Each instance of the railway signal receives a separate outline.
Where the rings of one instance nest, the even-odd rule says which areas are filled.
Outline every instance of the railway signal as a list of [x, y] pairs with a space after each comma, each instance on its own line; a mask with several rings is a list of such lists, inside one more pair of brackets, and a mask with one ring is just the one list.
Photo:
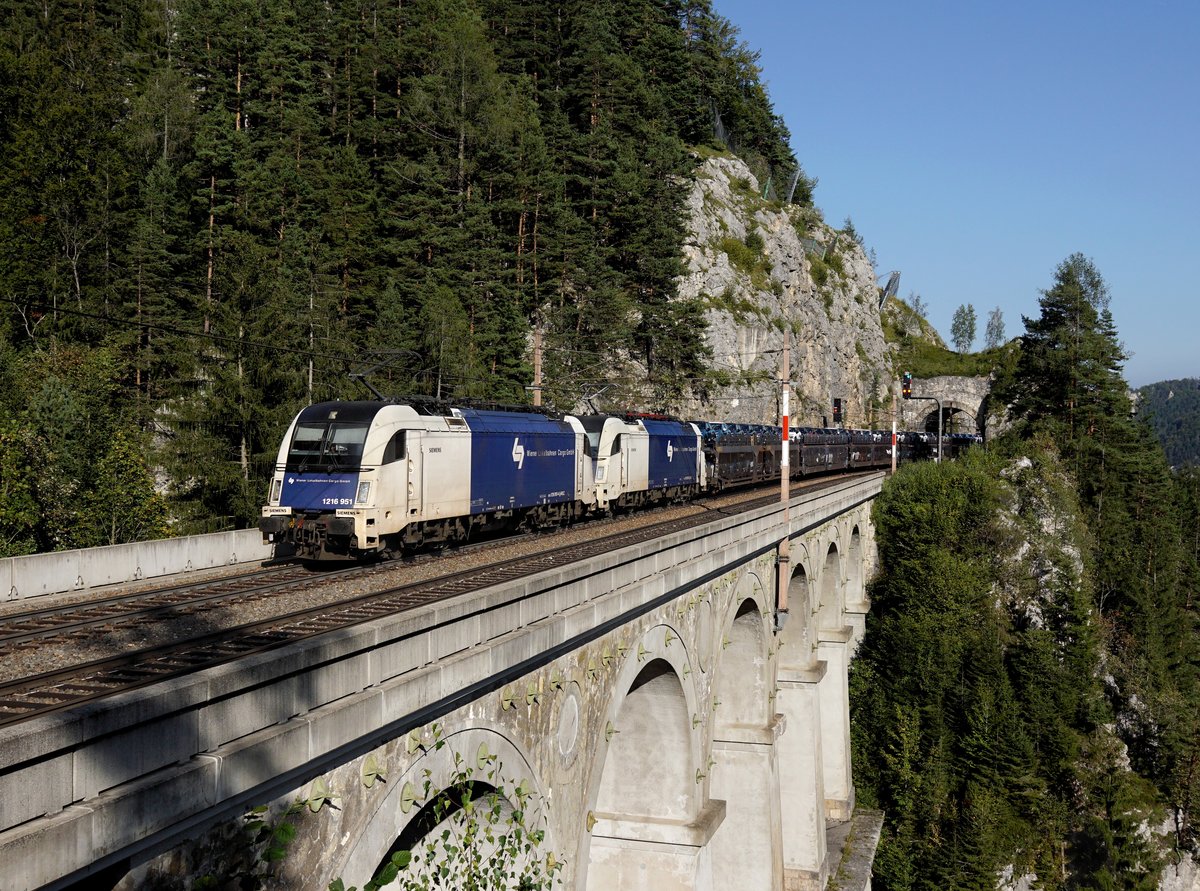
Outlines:
[[912, 399], [912, 382], [913, 376], [911, 372], [904, 372], [902, 380], [902, 393], [904, 399]]

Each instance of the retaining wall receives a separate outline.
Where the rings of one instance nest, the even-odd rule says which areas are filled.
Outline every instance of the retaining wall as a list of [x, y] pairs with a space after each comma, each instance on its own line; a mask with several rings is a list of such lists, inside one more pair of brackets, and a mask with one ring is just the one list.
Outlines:
[[148, 578], [236, 564], [267, 560], [273, 556], [272, 545], [263, 545], [259, 529], [233, 531], [0, 559], [0, 596], [9, 601], [128, 582]]

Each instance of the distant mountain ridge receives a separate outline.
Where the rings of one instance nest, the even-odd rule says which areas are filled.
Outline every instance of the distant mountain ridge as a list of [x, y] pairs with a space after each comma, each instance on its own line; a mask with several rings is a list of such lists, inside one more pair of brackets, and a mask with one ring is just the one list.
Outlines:
[[1187, 465], [1200, 466], [1200, 378], [1187, 378], [1153, 383], [1138, 389], [1138, 415], [1147, 419], [1161, 442], [1170, 464], [1176, 467]]

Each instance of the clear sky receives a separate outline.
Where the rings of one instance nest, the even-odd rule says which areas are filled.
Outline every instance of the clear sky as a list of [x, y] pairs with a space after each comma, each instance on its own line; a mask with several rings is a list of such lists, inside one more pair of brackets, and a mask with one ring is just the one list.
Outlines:
[[989, 311], [1001, 307], [1009, 338], [1024, 332], [1021, 316], [1037, 316], [1040, 291], [1052, 286], [1055, 266], [1076, 250], [1090, 257], [1110, 285], [1114, 318], [1128, 353], [1126, 377], [1134, 386], [1200, 373], [1200, 0], [1151, 0], [1136, 4], [1106, 0], [1011, 0], [1007, 3], [951, 2], [715, 0], [715, 9], [738, 26], [746, 43], [757, 51], [774, 107], [790, 129], [793, 149], [807, 174], [819, 180], [814, 199], [829, 223], [839, 227], [848, 215], [877, 257], [877, 273], [901, 270], [900, 296], [917, 293], [928, 303], [930, 319], [948, 341], [952, 313], [963, 302], [975, 305], [979, 348]]

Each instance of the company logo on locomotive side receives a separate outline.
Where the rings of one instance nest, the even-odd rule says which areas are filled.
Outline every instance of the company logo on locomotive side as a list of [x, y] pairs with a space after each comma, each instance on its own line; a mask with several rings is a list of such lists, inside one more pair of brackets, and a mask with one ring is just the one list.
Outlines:
[[694, 455], [698, 451], [694, 445], [676, 444], [669, 440], [667, 441], [667, 454], [668, 462], [673, 462], [673, 458], [675, 454], [686, 455]]
[[520, 442], [519, 437], [514, 439], [511, 455], [512, 459], [517, 466], [517, 470], [522, 470], [525, 458], [533, 459], [546, 458], [560, 458], [573, 457], [576, 450], [572, 448], [546, 449], [527, 449]]

